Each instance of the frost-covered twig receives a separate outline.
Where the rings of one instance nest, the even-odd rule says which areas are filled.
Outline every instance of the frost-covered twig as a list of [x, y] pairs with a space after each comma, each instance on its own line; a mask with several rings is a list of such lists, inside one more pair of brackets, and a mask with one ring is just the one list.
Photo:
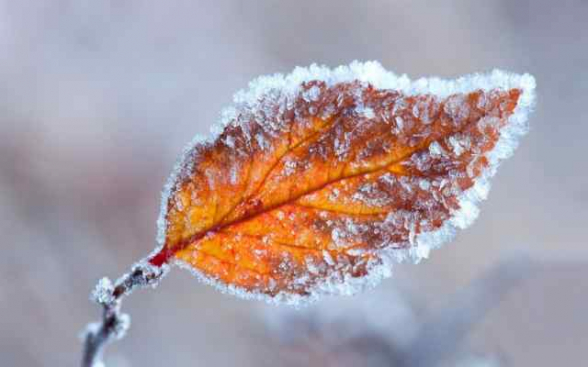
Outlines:
[[109, 278], [103, 278], [99, 281], [91, 295], [91, 299], [103, 307], [103, 313], [101, 321], [89, 324], [86, 328], [84, 335], [84, 342], [82, 362], [82, 367], [96, 367], [103, 366], [102, 359], [102, 353], [106, 344], [111, 341], [123, 338], [130, 325], [130, 316], [120, 312], [122, 300], [125, 296], [129, 295], [133, 290], [147, 286], [156, 286], [167, 271], [166, 267], [155, 267], [144, 261], [134, 266], [130, 272], [122, 276], [113, 284]]

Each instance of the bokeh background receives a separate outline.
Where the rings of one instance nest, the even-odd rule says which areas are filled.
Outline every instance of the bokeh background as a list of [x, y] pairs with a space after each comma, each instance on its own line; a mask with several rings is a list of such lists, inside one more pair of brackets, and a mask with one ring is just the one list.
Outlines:
[[[484, 286], [476, 282], [514, 252], [523, 253], [541, 266], [513, 285], [508, 277], [496, 277], [498, 286], [465, 309], [489, 311], [476, 316], [451, 356], [438, 361], [442, 366], [584, 366], [588, 347], [588, 252], [586, 236], [588, 221], [587, 105], [588, 87], [588, 1], [473, 1], [290, 1], [0, 0], [0, 366], [77, 366], [82, 348], [78, 336], [86, 323], [99, 317], [99, 308], [88, 301], [88, 293], [101, 276], [117, 277], [154, 248], [160, 190], [179, 152], [195, 133], [206, 133], [236, 91], [260, 74], [283, 72], [315, 62], [335, 66], [355, 60], [379, 60], [386, 68], [415, 77], [434, 75], [449, 77], [496, 68], [535, 74], [538, 85], [538, 105], [531, 119], [531, 130], [514, 156], [501, 167], [479, 220], [450, 244], [419, 265], [399, 265], [395, 276], [373, 291], [351, 298], [334, 298], [302, 311], [285, 310], [227, 296], [197, 282], [186, 272], [174, 270], [155, 291], [138, 291], [123, 305], [134, 321], [127, 338], [107, 348], [107, 366], [156, 366], [395, 365], [395, 351], [419, 338], [429, 316], [460, 308], [471, 300], [461, 291]], [[450, 327], [436, 340], [450, 340], [456, 331]]]

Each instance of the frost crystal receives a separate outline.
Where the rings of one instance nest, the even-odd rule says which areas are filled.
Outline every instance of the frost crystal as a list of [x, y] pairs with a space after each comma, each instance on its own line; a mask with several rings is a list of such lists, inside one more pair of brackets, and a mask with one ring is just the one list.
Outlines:
[[105, 277], [100, 279], [92, 293], [90, 298], [95, 302], [104, 305], [113, 303], [115, 299], [113, 294], [114, 288], [112, 281], [109, 278]]
[[311, 102], [318, 100], [318, 99], [320, 92], [320, 88], [316, 86], [312, 86], [312, 87], [307, 90], [308, 91], [303, 92], [303, 97], [306, 101]]
[[[260, 236], [243, 232], [234, 235], [255, 237], [268, 251], [250, 250], [256, 259], [268, 259], [293, 281], [289, 289], [270, 275], [252, 272], [243, 274], [254, 284], [265, 284], [265, 292], [250, 291], [205, 274], [184, 259], [173, 262], [190, 270], [203, 280], [231, 293], [244, 297], [296, 304], [304, 300], [312, 300], [323, 294], [352, 294], [362, 289], [372, 287], [390, 274], [393, 262], [409, 260], [417, 262], [428, 256], [431, 250], [452, 239], [457, 230], [468, 227], [479, 214], [478, 203], [486, 198], [490, 181], [501, 161], [510, 156], [527, 130], [527, 116], [534, 106], [535, 80], [529, 74], [519, 75], [496, 70], [486, 74], [476, 74], [449, 81], [433, 77], [412, 81], [406, 76], [388, 72], [377, 62], [354, 62], [334, 69], [316, 65], [296, 69], [288, 75], [263, 76], [250, 83], [248, 90], [238, 92], [234, 97], [234, 105], [223, 112], [220, 124], [213, 128], [210, 139], [196, 138], [185, 150], [164, 189], [158, 225], [158, 252], [164, 245], [169, 227], [168, 209], [184, 213], [203, 206], [203, 202], [222, 185], [234, 195], [243, 191], [242, 180], [263, 177], [260, 164], [276, 168], [258, 184], [264, 186], [259, 197], [242, 205], [240, 213], [256, 213], [266, 200], [284, 196], [277, 188], [282, 187], [297, 200], [291, 207], [281, 207], [265, 212]], [[313, 126], [318, 117], [328, 124], [334, 115], [336, 122], [306, 150], [285, 157], [282, 137], [287, 136], [295, 148], [305, 131], [322, 132], [323, 125]], [[182, 180], [197, 173], [207, 179], [193, 189], [203, 191], [184, 196], [173, 206], [168, 205]], [[227, 149], [225, 155], [211, 155], [226, 172], [222, 174], [206, 168], [201, 173], [197, 164], [203, 152], [221, 145]], [[363, 182], [350, 178], [327, 185], [314, 193], [310, 182], [344, 170], [354, 176], [370, 171]], [[506, 112], [508, 106], [496, 103], [498, 94], [506, 95], [513, 90], [520, 92], [514, 110]], [[371, 170], [377, 158], [387, 154], [397, 158], [399, 165]], [[315, 250], [314, 256], [299, 259], [286, 249], [290, 247]], [[236, 254], [240, 248], [236, 242], [219, 241]], [[98, 302], [108, 302], [108, 292], [95, 292]], [[297, 195], [299, 187], [308, 187], [308, 195]], [[215, 208], [224, 206], [216, 196], [211, 202]], [[206, 261], [194, 249], [194, 261]], [[216, 232], [205, 235], [206, 240], [215, 241]], [[405, 157], [398, 147], [413, 149]], [[497, 138], [488, 145], [487, 131]], [[286, 250], [269, 252], [271, 244]], [[387, 141], [379, 135], [394, 134]]]

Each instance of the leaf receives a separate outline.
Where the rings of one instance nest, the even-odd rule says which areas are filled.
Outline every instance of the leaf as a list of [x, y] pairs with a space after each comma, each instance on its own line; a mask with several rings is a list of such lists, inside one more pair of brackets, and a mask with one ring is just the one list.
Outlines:
[[385, 71], [379, 63], [356, 63], [332, 70], [322, 67], [299, 68], [287, 76], [263, 77], [250, 84], [250, 90], [236, 94], [234, 108], [225, 111], [224, 122], [212, 140], [198, 140], [189, 147], [177, 166], [165, 190], [160, 221], [160, 247], [150, 261], [154, 266], [175, 263], [191, 270], [202, 279], [242, 296], [294, 303], [323, 294], [349, 294], [389, 276], [392, 262], [427, 257], [429, 250], [452, 238], [456, 228], [465, 228], [477, 215], [476, 203], [487, 195], [489, 177], [494, 175], [498, 163], [514, 150], [518, 140], [527, 130], [526, 116], [534, 100], [534, 79], [528, 75], [514, 75], [496, 71], [487, 75], [475, 75], [453, 81], [423, 79], [413, 82]]

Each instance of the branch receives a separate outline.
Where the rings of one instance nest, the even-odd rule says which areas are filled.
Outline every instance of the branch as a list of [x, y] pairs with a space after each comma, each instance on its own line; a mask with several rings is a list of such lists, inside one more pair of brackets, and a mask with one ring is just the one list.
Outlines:
[[114, 285], [109, 278], [103, 278], [99, 281], [91, 295], [91, 300], [103, 306], [102, 320], [97, 322], [88, 324], [85, 330], [84, 337], [83, 355], [81, 367], [99, 367], [104, 366], [102, 359], [103, 350], [108, 342], [122, 339], [125, 335], [130, 326], [130, 316], [120, 312], [122, 300], [136, 289], [148, 286], [155, 287], [167, 272], [167, 266], [156, 267], [144, 261], [134, 266], [131, 271], [118, 279]]

